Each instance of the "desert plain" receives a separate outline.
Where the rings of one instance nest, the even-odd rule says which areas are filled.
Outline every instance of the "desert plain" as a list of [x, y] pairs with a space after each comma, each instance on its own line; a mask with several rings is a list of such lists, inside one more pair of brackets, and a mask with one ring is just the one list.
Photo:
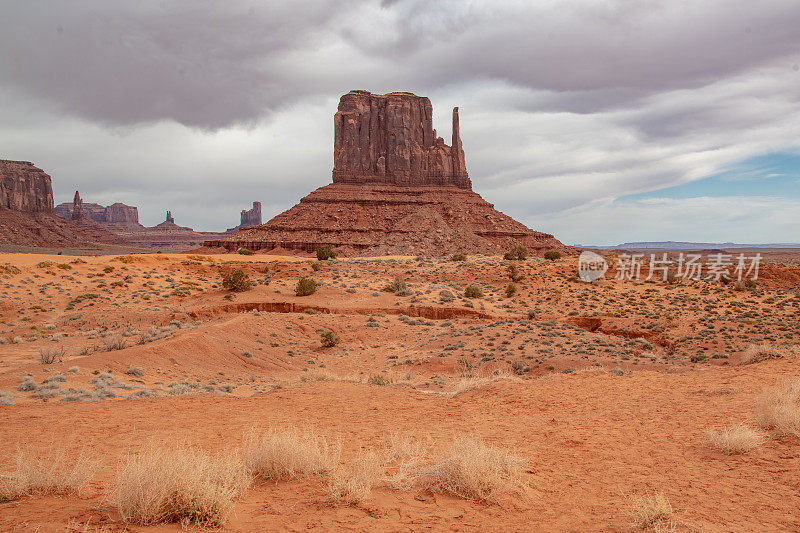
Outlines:
[[[6, 490], [0, 508], [1, 531], [170, 531], [217, 528], [227, 531], [369, 530], [374, 531], [795, 531], [800, 529], [800, 424], [797, 381], [800, 377], [800, 265], [791, 252], [767, 256], [756, 284], [679, 280], [617, 280], [614, 271], [591, 285], [576, 278], [577, 258], [505, 260], [501, 256], [340, 258], [321, 262], [307, 257], [263, 254], [159, 254], [93, 255], [4, 254], [0, 259], [0, 460]], [[136, 521], [125, 506], [146, 483], [177, 483], [195, 475], [190, 468], [159, 473], [157, 455], [182, 452], [212, 470], [197, 482], [215, 486], [195, 498], [210, 502], [198, 512]], [[24, 473], [68, 480], [50, 491], [22, 478]], [[222, 281], [239, 269], [249, 290], [236, 291]], [[317, 284], [312, 295], [296, 294], [302, 277]], [[28, 484], [28, 490], [8, 493], [10, 483]], [[153, 461], [146, 481], [143, 477], [143, 457]]]

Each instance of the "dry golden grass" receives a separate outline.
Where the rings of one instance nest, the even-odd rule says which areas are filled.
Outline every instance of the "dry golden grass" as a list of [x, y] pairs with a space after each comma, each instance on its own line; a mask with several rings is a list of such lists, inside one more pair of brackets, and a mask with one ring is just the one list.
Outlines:
[[761, 343], [763, 344], [751, 345], [747, 347], [743, 354], [742, 360], [740, 364], [744, 365], [756, 363], [771, 359], [782, 359], [788, 357], [793, 354], [788, 347], [775, 347], [769, 344]]
[[766, 434], [762, 431], [756, 428], [752, 428], [742, 423], [730, 425], [722, 428], [713, 428], [708, 430], [707, 435], [707, 442], [710, 447], [725, 454], [729, 455], [746, 453], [758, 447], [766, 439]]
[[523, 380], [507, 371], [502, 371], [490, 376], [468, 376], [462, 377], [454, 383], [449, 395], [454, 397], [460, 394], [500, 381], [508, 381], [521, 382]]
[[336, 470], [332, 475], [326, 488], [328, 502], [334, 505], [343, 504], [356, 506], [368, 497], [373, 487], [379, 484], [385, 468], [385, 464], [380, 454], [372, 449], [358, 455], [348, 467]]
[[339, 461], [341, 444], [330, 445], [324, 437], [287, 429], [271, 429], [264, 432], [250, 432], [245, 438], [242, 449], [242, 456], [246, 470], [253, 479], [259, 482], [283, 480], [293, 478], [299, 475], [321, 473], [332, 470]]
[[79, 494], [88, 484], [99, 466], [99, 462], [85, 452], [80, 452], [75, 460], [68, 459], [66, 453], [62, 451], [43, 455], [37, 455], [28, 450], [18, 450], [14, 458], [14, 470], [0, 473], [0, 502], [12, 501], [27, 496], [53, 494], [59, 495], [72, 494]]
[[384, 485], [393, 490], [408, 491], [418, 482], [429, 456], [428, 445], [420, 439], [408, 436], [404, 436], [394, 433], [389, 436], [384, 455], [388, 471], [382, 481]]
[[471, 500], [486, 502], [495, 502], [501, 494], [516, 490], [520, 483], [520, 476], [526, 460], [508, 452], [488, 445], [472, 438], [459, 437], [454, 440], [452, 444], [427, 471], [422, 482], [424, 488], [435, 493], [444, 493]]
[[192, 523], [207, 527], [218, 527], [224, 524], [231, 510], [234, 499], [244, 493], [251, 483], [239, 454], [230, 453], [213, 456], [199, 450], [187, 447], [161, 448], [151, 445], [139, 453], [128, 457], [119, 471], [107, 498], [120, 514], [123, 522], [149, 525], [164, 522], [178, 522], [184, 525]]
[[755, 402], [754, 411], [757, 422], [761, 428], [775, 430], [782, 434], [789, 434], [800, 435], [800, 380], [796, 379], [792, 381], [787, 381], [766, 389], [757, 398]]
[[628, 509], [630, 520], [630, 527], [635, 530], [652, 530], [661, 532], [674, 531], [677, 526], [677, 520], [671, 504], [662, 492], [639, 496], [632, 496], [630, 500]]

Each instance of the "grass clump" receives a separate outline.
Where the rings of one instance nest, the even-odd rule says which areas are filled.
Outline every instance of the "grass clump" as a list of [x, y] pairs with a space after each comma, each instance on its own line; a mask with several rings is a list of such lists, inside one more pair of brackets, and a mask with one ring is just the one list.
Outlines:
[[224, 277], [222, 282], [223, 288], [233, 292], [242, 292], [252, 289], [252, 284], [247, 275], [240, 269], [235, 269]]
[[124, 372], [125, 374], [130, 375], [136, 377], [141, 377], [145, 375], [145, 374], [144, 370], [140, 367], [136, 366], [129, 366]]
[[60, 495], [79, 494], [88, 484], [100, 464], [90, 456], [83, 452], [79, 453], [76, 459], [70, 460], [64, 451], [60, 451], [39, 456], [28, 450], [18, 450], [14, 458], [14, 466], [12, 470], [0, 473], [0, 502], [13, 501], [30, 495]]
[[764, 432], [758, 429], [752, 428], [742, 423], [730, 425], [722, 428], [713, 428], [707, 431], [707, 442], [710, 447], [727, 455], [741, 454], [746, 453], [756, 448], [765, 440], [765, 436]]
[[520, 478], [525, 460], [506, 451], [493, 447], [473, 438], [459, 437], [454, 440], [452, 444], [430, 468], [423, 478], [423, 486], [431, 492], [448, 494], [470, 500], [485, 502], [496, 502], [500, 495], [517, 489], [520, 483]]
[[528, 251], [526, 247], [522, 245], [513, 245], [504, 255], [504, 260], [513, 260], [522, 261], [526, 259], [528, 255]]
[[318, 260], [323, 261], [336, 258], [337, 254], [334, 250], [332, 245], [323, 245], [316, 250], [316, 256]]
[[331, 331], [326, 331], [321, 334], [321, 343], [322, 347], [329, 348], [338, 345], [340, 341], [340, 337], [335, 333]]
[[307, 296], [312, 294], [316, 292], [317, 286], [317, 282], [314, 280], [306, 277], [302, 277], [297, 283], [295, 288], [295, 292], [297, 296]]
[[384, 471], [384, 463], [380, 454], [373, 450], [369, 450], [359, 454], [348, 467], [340, 469], [334, 472], [326, 488], [328, 502], [333, 505], [342, 504], [354, 506], [359, 504], [366, 499], [371, 491], [380, 481]]
[[763, 344], [752, 345], [748, 346], [744, 352], [740, 365], [752, 364], [772, 359], [781, 359], [786, 358], [789, 353], [788, 348], [778, 348], [768, 344], [762, 343]]
[[20, 274], [21, 270], [16, 266], [9, 263], [0, 264], [0, 274], [15, 275]]
[[258, 483], [273, 482], [295, 478], [301, 475], [318, 474], [332, 470], [339, 461], [340, 445], [330, 445], [325, 438], [308, 432], [303, 432], [293, 429], [271, 429], [264, 432], [251, 431], [246, 437], [242, 449], [242, 458], [247, 474]]
[[203, 527], [222, 527], [231, 512], [234, 499], [243, 494], [251, 483], [242, 460], [237, 454], [222, 454], [213, 456], [196, 449], [187, 447], [161, 448], [150, 445], [141, 452], [130, 456], [125, 460], [109, 490], [108, 499], [111, 504], [120, 514], [123, 522], [144, 525], [163, 523], [196, 524]]
[[465, 288], [464, 295], [467, 298], [480, 298], [484, 295], [477, 285], [472, 284]]
[[631, 497], [628, 508], [631, 529], [636, 530], [672, 531], [675, 529], [676, 517], [671, 505], [662, 492], [657, 493]]
[[756, 400], [754, 410], [757, 423], [762, 429], [773, 429], [784, 435], [792, 434], [800, 436], [800, 380], [782, 382], [770, 388], [766, 388]]

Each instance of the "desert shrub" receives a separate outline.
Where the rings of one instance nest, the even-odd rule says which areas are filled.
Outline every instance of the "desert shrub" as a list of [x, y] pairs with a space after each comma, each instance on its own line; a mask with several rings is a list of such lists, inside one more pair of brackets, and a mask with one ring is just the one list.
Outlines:
[[223, 288], [233, 292], [243, 292], [252, 289], [252, 284], [247, 275], [240, 269], [235, 269], [224, 277], [222, 283]]
[[125, 339], [121, 337], [113, 337], [104, 339], [105, 351], [116, 351], [125, 349], [127, 346]]
[[316, 256], [318, 260], [323, 261], [336, 258], [337, 254], [334, 250], [332, 245], [323, 245], [316, 250]]
[[136, 262], [140, 262], [144, 260], [140, 257], [136, 257], [132, 255], [126, 255], [124, 256], [119, 256], [114, 258], [113, 260], [118, 261], [125, 264], [130, 264]]
[[746, 289], [755, 289], [758, 285], [756, 280], [750, 278], [746, 278], [743, 282]]
[[553, 261], [557, 260], [561, 258], [561, 253], [557, 251], [551, 251], [553, 250], [545, 252], [543, 256], [545, 260]]
[[136, 366], [129, 366], [124, 372], [125, 374], [130, 375], [136, 377], [141, 377], [145, 375], [145, 374], [144, 370], [140, 367]]
[[25, 377], [18, 387], [17, 387], [19, 391], [23, 391], [25, 392], [30, 391], [34, 391], [37, 387], [37, 383], [30, 377]]
[[510, 298], [516, 294], [517, 290], [517, 286], [512, 282], [507, 285], [505, 289], [505, 294], [507, 298]]
[[312, 270], [315, 271], [315, 272], [320, 270], [321, 266], [318, 262], [312, 262], [311, 265]]
[[37, 267], [40, 268], [49, 268], [56, 264], [54, 263], [56, 262], [49, 260], [48, 260], [37, 263]]
[[60, 347], [53, 349], [40, 349], [40, 363], [47, 365], [56, 363], [62, 361], [65, 355], [66, 351], [64, 347]]
[[527, 258], [528, 252], [527, 248], [522, 245], [515, 245], [510, 248], [510, 250], [504, 254], [504, 259], [509, 260], [524, 260]]
[[141, 452], [126, 458], [109, 490], [108, 501], [120, 514], [123, 522], [144, 525], [176, 522], [185, 525], [192, 523], [205, 527], [221, 527], [227, 519], [232, 509], [233, 500], [245, 492], [250, 483], [244, 463], [237, 454], [222, 454], [213, 456], [196, 449], [187, 447], [163, 448], [150, 445]]
[[729, 455], [746, 453], [754, 449], [764, 441], [765, 435], [763, 431], [740, 423], [731, 425], [721, 428], [713, 428], [708, 430], [707, 435], [707, 442], [710, 447], [723, 453]]
[[335, 333], [331, 331], [326, 331], [321, 334], [321, 343], [322, 347], [326, 347], [327, 348], [336, 346], [340, 341], [340, 337]]
[[237, 251], [238, 254], [243, 255], [254, 255], [254, 251], [242, 248], [239, 248]]
[[242, 449], [242, 458], [247, 473], [254, 481], [263, 482], [285, 480], [303, 475], [323, 473], [332, 470], [339, 461], [340, 444], [332, 445], [323, 437], [314, 434], [293, 429], [271, 429], [264, 432], [251, 431], [245, 438]]
[[368, 378], [367, 383], [371, 385], [383, 386], [391, 384], [390, 380], [380, 375], [372, 375]]
[[297, 283], [295, 288], [295, 292], [297, 296], [307, 296], [312, 294], [316, 291], [317, 285], [316, 281], [312, 279], [305, 277], [301, 277]]
[[0, 473], [0, 502], [11, 501], [32, 495], [55, 495], [78, 494], [86, 487], [96, 471], [99, 463], [85, 452], [80, 452], [74, 460], [69, 459], [63, 450], [52, 452], [39, 456], [28, 450], [18, 450], [14, 458], [14, 470]]
[[58, 264], [57, 263], [56, 268], [67, 271], [67, 270], [71, 270], [72, 267], [68, 264]]
[[395, 276], [392, 282], [388, 283], [382, 290], [385, 292], [390, 292], [396, 295], [401, 296], [408, 295], [409, 293], [407, 285], [405, 281], [399, 276]]
[[339, 469], [333, 473], [326, 488], [328, 503], [335, 504], [358, 505], [366, 499], [373, 487], [379, 483], [384, 469], [384, 463], [380, 455], [372, 449], [359, 454], [348, 467]]
[[0, 391], [0, 406], [14, 405], [14, 399], [13, 395], [9, 392], [4, 391]]
[[21, 273], [21, 270], [16, 266], [9, 263], [0, 264], [0, 274], [16, 275]]
[[103, 272], [108, 274], [112, 273], [115, 269], [114, 267], [109, 265], [110, 266], [106, 266], [103, 268]]
[[479, 287], [473, 284], [472, 284], [465, 288], [464, 296], [468, 298], [482, 298], [483, 294]]
[[672, 531], [676, 520], [674, 512], [671, 505], [662, 492], [640, 496], [632, 496], [628, 505], [628, 510], [631, 529], [640, 530]]
[[765, 390], [757, 397], [754, 408], [756, 420], [760, 427], [766, 429], [773, 429], [782, 434], [791, 434], [800, 435], [800, 380], [782, 382]]
[[771, 359], [780, 359], [785, 358], [788, 353], [788, 349], [774, 347], [770, 345], [762, 343], [763, 344], [752, 345], [748, 346], [745, 350], [740, 364], [744, 365], [756, 363]]
[[460, 262], [466, 261], [467, 259], [466, 255], [462, 253], [457, 253], [452, 255], [450, 259], [451, 261]]
[[521, 458], [508, 452], [488, 445], [472, 438], [460, 437], [455, 439], [449, 449], [445, 450], [435, 463], [429, 469], [423, 479], [423, 487], [434, 493], [443, 493], [471, 500], [486, 502], [495, 502], [501, 494], [515, 490], [520, 485], [520, 478], [525, 461]]
[[523, 279], [524, 276], [519, 270], [518, 266], [513, 264], [508, 266], [507, 271], [508, 276], [513, 282], [517, 282]]

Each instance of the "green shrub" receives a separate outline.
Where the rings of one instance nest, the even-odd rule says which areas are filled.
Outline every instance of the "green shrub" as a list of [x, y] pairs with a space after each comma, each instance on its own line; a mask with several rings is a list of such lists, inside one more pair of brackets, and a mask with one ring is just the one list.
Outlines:
[[237, 250], [237, 253], [241, 255], [254, 255], [254, 251], [242, 248], [241, 248]]
[[520, 272], [516, 265], [513, 264], [508, 266], [508, 277], [514, 282], [521, 281], [524, 277]]
[[400, 276], [396, 276], [393, 281], [386, 285], [383, 289], [384, 292], [391, 292], [399, 296], [405, 296], [410, 294], [406, 283]]
[[332, 245], [324, 245], [316, 250], [316, 256], [318, 260], [322, 261], [336, 258], [337, 254], [334, 250]]
[[506, 298], [510, 298], [517, 293], [517, 288], [515, 284], [514, 283], [510, 283], [506, 286], [505, 290]]
[[467, 260], [467, 258], [465, 254], [461, 253], [457, 253], [453, 255], [452, 255], [450, 259], [452, 261], [457, 261], [462, 262]]
[[552, 251], [552, 250], [544, 253], [544, 257], [546, 260], [553, 261], [557, 260], [561, 258], [561, 253], [557, 251]]
[[295, 292], [297, 296], [307, 296], [312, 294], [316, 292], [317, 286], [317, 282], [314, 280], [306, 277], [302, 277], [297, 283], [295, 288]]
[[522, 245], [515, 245], [504, 255], [504, 259], [509, 260], [526, 260], [528, 253], [528, 251], [526, 247]]
[[222, 284], [225, 289], [235, 292], [241, 292], [249, 290], [252, 288], [252, 284], [247, 275], [241, 269], [235, 269], [224, 277]]
[[484, 295], [478, 286], [472, 284], [465, 288], [464, 296], [468, 298], [480, 298]]
[[338, 345], [340, 341], [340, 337], [335, 333], [331, 331], [326, 331], [321, 334], [321, 343], [322, 347], [329, 348]]

